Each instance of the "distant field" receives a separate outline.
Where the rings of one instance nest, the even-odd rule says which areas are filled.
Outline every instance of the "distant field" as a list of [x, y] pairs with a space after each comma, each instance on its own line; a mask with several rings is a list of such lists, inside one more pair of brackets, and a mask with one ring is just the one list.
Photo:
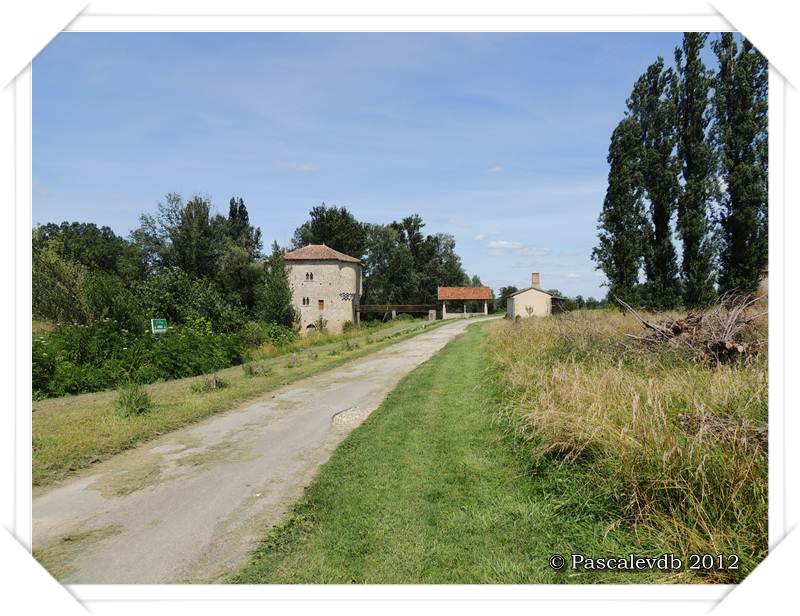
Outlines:
[[[140, 416], [124, 417], [115, 413], [114, 406], [118, 394], [115, 390], [43, 400], [33, 402], [33, 486], [44, 486], [62, 478], [66, 475], [154, 437], [219, 412], [227, 410], [285, 384], [322, 371], [446, 323], [444, 321], [400, 320], [377, 328], [360, 328], [346, 335], [323, 337], [315, 347], [312, 340], [301, 341], [301, 347], [293, 354], [269, 356], [249, 364], [219, 370], [216, 374], [227, 383], [227, 387], [205, 392], [192, 391], [192, 385], [207, 377], [201, 376], [158, 383], [145, 387], [155, 404], [150, 411]], [[256, 376], [249, 376], [244, 372], [247, 366], [258, 368]]]
[[[745, 428], [763, 426], [767, 419], [767, 353], [740, 365], [713, 367], [693, 361], [678, 348], [642, 353], [626, 344], [624, 332], [640, 332], [637, 321], [614, 312], [593, 312], [549, 318], [475, 325], [404, 379], [382, 405], [336, 450], [284, 523], [272, 529], [247, 566], [229, 578], [234, 583], [667, 583], [734, 582], [743, 578], [767, 553], [767, 452], [745, 436]], [[615, 572], [555, 572], [548, 567], [549, 555], [579, 553], [594, 556], [660, 555], [666, 552], [740, 555], [739, 571]], [[677, 420], [682, 413], [709, 413], [741, 428], [730, 440], [710, 432], [688, 435]]]

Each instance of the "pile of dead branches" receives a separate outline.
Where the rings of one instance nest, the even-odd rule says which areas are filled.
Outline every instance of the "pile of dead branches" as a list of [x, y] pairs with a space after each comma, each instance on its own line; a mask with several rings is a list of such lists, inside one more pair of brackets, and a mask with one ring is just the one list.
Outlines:
[[768, 427], [756, 427], [742, 420], [727, 419], [704, 413], [696, 415], [686, 414], [679, 414], [678, 421], [680, 426], [686, 434], [713, 437], [721, 440], [734, 442], [743, 440], [749, 443], [753, 443], [766, 450], [768, 446]]
[[614, 298], [626, 311], [633, 315], [649, 333], [641, 336], [629, 334], [626, 335], [645, 347], [651, 347], [663, 344], [673, 344], [686, 345], [699, 357], [715, 364], [732, 362], [743, 358], [755, 356], [763, 345], [762, 339], [750, 335], [750, 324], [767, 314], [766, 310], [758, 311], [755, 306], [764, 298], [729, 294], [722, 297], [717, 305], [701, 311], [691, 311], [685, 317], [658, 321], [646, 320], [628, 304], [619, 298]]

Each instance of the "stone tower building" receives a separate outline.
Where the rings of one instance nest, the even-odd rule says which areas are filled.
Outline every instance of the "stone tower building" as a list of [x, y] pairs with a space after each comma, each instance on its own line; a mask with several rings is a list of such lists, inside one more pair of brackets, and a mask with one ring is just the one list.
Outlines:
[[312, 244], [290, 252], [285, 255], [289, 271], [289, 281], [292, 289], [294, 305], [300, 317], [300, 329], [302, 333], [316, 331], [321, 316], [328, 330], [336, 333], [341, 332], [345, 322], [357, 322], [356, 308], [359, 304], [362, 291], [362, 264], [358, 259], [342, 253], [324, 245], [316, 245]]

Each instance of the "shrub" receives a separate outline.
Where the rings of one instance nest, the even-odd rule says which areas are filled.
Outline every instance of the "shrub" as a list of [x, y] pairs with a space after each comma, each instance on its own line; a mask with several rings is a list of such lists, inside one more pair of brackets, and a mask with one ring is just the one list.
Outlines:
[[246, 363], [242, 366], [245, 376], [250, 378], [270, 375], [273, 371], [271, 367], [266, 367], [262, 364], [256, 363]]
[[228, 333], [212, 333], [210, 320], [200, 315], [189, 319], [186, 325], [173, 327], [164, 335], [156, 337], [149, 333], [132, 333], [113, 320], [106, 319], [87, 325], [65, 325], [51, 335], [35, 339], [33, 345], [33, 357], [34, 395], [40, 398], [103, 390], [114, 387], [131, 378], [141, 383], [193, 376], [240, 364], [247, 358], [247, 352], [242, 336]]
[[278, 348], [285, 348], [295, 341], [296, 337], [296, 333], [289, 327], [277, 324], [249, 321], [245, 325], [241, 333], [242, 339], [245, 346], [249, 348], [256, 348], [261, 346], [265, 343], [269, 343]]
[[347, 321], [343, 324], [342, 329], [342, 333], [348, 333], [354, 330], [358, 329], [358, 327], [354, 322], [350, 321]]
[[139, 416], [149, 411], [152, 406], [151, 398], [143, 386], [131, 380], [127, 382], [121, 387], [116, 401], [115, 408], [118, 414], [125, 417]]
[[216, 374], [212, 374], [212, 375], [201, 378], [193, 382], [191, 386], [191, 390], [196, 393], [204, 393], [226, 388], [230, 386], [230, 383]]
[[56, 359], [52, 351], [48, 354], [49, 348], [44, 337], [34, 338], [32, 344], [32, 388], [35, 395], [42, 396], [47, 392], [49, 384], [52, 379], [56, 369]]
[[194, 279], [178, 268], [161, 268], [152, 274], [144, 281], [135, 282], [132, 286], [133, 295], [138, 298], [142, 313], [148, 318], [165, 318], [175, 325], [184, 323], [193, 316], [201, 316], [208, 319], [216, 332], [232, 332], [241, 331], [245, 322], [245, 312], [241, 306], [225, 298], [210, 280], [202, 279]]

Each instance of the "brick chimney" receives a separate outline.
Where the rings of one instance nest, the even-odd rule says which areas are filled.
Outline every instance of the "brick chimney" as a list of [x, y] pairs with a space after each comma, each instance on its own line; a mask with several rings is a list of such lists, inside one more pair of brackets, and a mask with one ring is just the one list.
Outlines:
[[540, 288], [540, 273], [538, 272], [533, 272], [532, 275], [532, 287], [536, 288]]

